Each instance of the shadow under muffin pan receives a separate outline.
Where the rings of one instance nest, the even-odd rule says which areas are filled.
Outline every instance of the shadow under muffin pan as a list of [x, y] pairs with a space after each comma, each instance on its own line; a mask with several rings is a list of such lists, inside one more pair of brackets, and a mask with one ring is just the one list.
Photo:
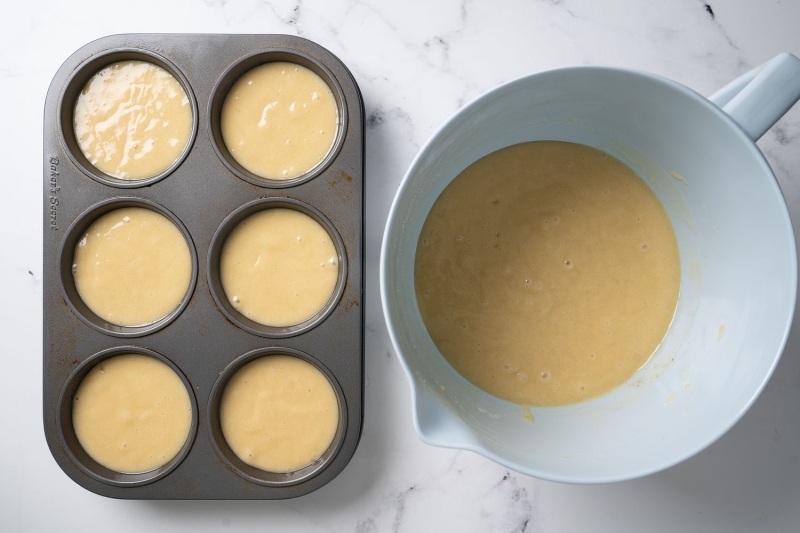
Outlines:
[[[204, 35], [134, 34], [105, 37], [82, 47], [65, 62], [54, 77], [46, 98], [44, 129], [44, 276], [43, 415], [46, 438], [52, 455], [65, 473], [85, 489], [109, 497], [129, 499], [281, 499], [302, 496], [328, 483], [344, 469], [358, 446], [363, 422], [364, 372], [363, 257], [364, 187], [364, 111], [360, 90], [347, 68], [331, 53], [307, 39], [282, 35]], [[176, 371], [190, 391], [194, 418], [189, 438], [179, 454], [160, 468], [142, 474], [122, 474], [100, 466], [80, 447], [72, 425], [72, 400], [81, 381], [98, 362], [123, 353], [141, 353], [163, 361]], [[87, 308], [76, 291], [71, 269], [74, 248], [91, 223], [104, 214], [121, 207], [144, 207], [166, 216], [183, 232], [192, 256], [192, 280], [185, 299], [172, 313], [148, 326], [124, 327], [105, 322]], [[169, 71], [185, 89], [193, 110], [193, 129], [186, 149], [170, 168], [151, 178], [127, 181], [114, 178], [95, 169], [79, 151], [72, 126], [75, 99], [95, 72], [113, 63], [128, 60], [149, 61]], [[339, 426], [331, 445], [317, 461], [293, 473], [268, 473], [246, 465], [230, 451], [219, 425], [219, 400], [229, 378], [248, 361], [272, 354], [295, 355], [315, 365], [331, 382], [339, 405]], [[219, 281], [219, 256], [225, 239], [241, 220], [258, 211], [275, 207], [294, 209], [311, 217], [326, 229], [339, 255], [338, 278], [331, 298], [313, 317], [293, 327], [275, 328], [252, 322], [231, 307]], [[264, 180], [247, 172], [231, 157], [221, 140], [218, 117], [227, 91], [241, 75], [260, 64], [283, 60], [308, 67], [331, 87], [339, 112], [339, 131], [327, 156], [309, 173], [287, 181]]]

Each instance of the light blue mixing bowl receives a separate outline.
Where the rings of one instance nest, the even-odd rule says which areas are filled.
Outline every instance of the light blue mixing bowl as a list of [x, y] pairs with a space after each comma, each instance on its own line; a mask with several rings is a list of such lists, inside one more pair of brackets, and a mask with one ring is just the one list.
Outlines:
[[[549, 71], [511, 81], [477, 98], [447, 121], [420, 151], [399, 187], [387, 223], [381, 255], [381, 294], [390, 336], [412, 386], [415, 427], [421, 439], [432, 445], [472, 450], [520, 472], [551, 480], [580, 483], [610, 482], [646, 475], [682, 461], [715, 441], [745, 413], [768, 381], [784, 347], [795, 306], [797, 271], [795, 241], [788, 212], [774, 175], [754, 142], [800, 98], [800, 59], [784, 54], [741, 77], [708, 99], [675, 82], [649, 74], [616, 68], [580, 67]], [[651, 187], [668, 211], [678, 239], [682, 266], [681, 293], [675, 319], [660, 349], [626, 384], [595, 400], [566, 407], [529, 409], [490, 396], [461, 377], [438, 352], [421, 321], [414, 292], [414, 257], [420, 231], [434, 201], [455, 176], [479, 158], [506, 146], [533, 140], [560, 140], [585, 144], [604, 150], [631, 166]]]

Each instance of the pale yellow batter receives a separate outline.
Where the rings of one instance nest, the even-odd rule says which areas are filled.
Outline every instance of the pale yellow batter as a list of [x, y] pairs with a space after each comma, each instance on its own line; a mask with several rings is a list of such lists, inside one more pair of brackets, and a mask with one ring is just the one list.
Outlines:
[[647, 185], [624, 164], [600, 151], [578, 144], [544, 141], [519, 144], [495, 152], [470, 165], [442, 192], [425, 222], [417, 248], [415, 278], [417, 302], [429, 334], [444, 357], [468, 380], [490, 393], [513, 402], [542, 406], [570, 404], [603, 394], [626, 381], [648, 360], [663, 338], [674, 315], [679, 292], [680, 268], [676, 239], [667, 214]]
[[234, 453], [245, 463], [265, 471], [282, 473], [295, 471], [312, 463], [327, 450], [334, 438], [338, 426], [339, 410], [336, 394], [327, 377], [313, 365], [300, 358], [286, 355], [271, 355], [254, 360], [235, 373], [225, 388], [220, 405], [220, 419], [224, 438]]
[[328, 302], [334, 290], [338, 276], [338, 256], [333, 242], [327, 231], [311, 217], [292, 209], [269, 208], [250, 216], [241, 222], [229, 235], [223, 247], [220, 262], [220, 274], [224, 292], [235, 309], [255, 322], [269, 326], [282, 327], [298, 324], [310, 318]]
[[256, 67], [243, 75], [231, 88], [224, 101], [221, 114], [221, 130], [225, 144], [233, 158], [246, 169], [260, 177], [275, 180], [286, 180], [300, 176], [315, 168], [331, 150], [336, 137], [338, 125], [338, 108], [333, 94], [328, 85], [316, 74], [307, 68], [293, 63], [273, 62]]
[[180, 452], [190, 433], [192, 414], [190, 397], [180, 377], [166, 364], [152, 357], [138, 354], [126, 354], [112, 357], [100, 363], [89, 372], [78, 387], [73, 400], [73, 426], [79, 442], [88, 455], [100, 464], [114, 471], [125, 473], [138, 473], [150, 471], [167, 463]]
[[186, 294], [191, 281], [192, 264], [190, 251], [184, 236], [172, 221], [150, 209], [135, 207], [126, 207], [111, 211], [93, 222], [75, 248], [72, 271], [77, 291], [83, 301], [96, 315], [110, 323], [122, 326], [141, 326], [155, 322], [176, 309]]
[[171, 74], [159, 66], [144, 61], [124, 61], [112, 64], [97, 72], [84, 87], [75, 104], [74, 117], [74, 130], [80, 149], [91, 164], [108, 175], [125, 180], [136, 180], [154, 176], [169, 168], [179, 158], [190, 138], [193, 118], [189, 98], [181, 85]]

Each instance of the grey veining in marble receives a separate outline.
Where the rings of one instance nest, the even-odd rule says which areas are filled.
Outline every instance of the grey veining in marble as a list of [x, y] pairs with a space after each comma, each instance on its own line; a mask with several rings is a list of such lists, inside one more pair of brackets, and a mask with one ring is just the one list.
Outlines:
[[[747, 415], [717, 443], [681, 465], [640, 480], [604, 486], [572, 486], [545, 482], [511, 472], [470, 452], [432, 448], [420, 443], [412, 427], [408, 384], [390, 344], [380, 308], [377, 269], [383, 227], [394, 192], [411, 160], [433, 131], [459, 107], [497, 84], [535, 71], [581, 64], [615, 65], [650, 71], [678, 81], [705, 95], [783, 50], [800, 56], [800, 3], [796, 0], [676, 0], [669, 2], [633, 2], [629, 0], [406, 0], [198, 0], [125, 2], [43, 0], [5, 4], [0, 19], [0, 89], [4, 107], [0, 143], [3, 156], [3, 249], [0, 263], [2, 366], [0, 373], [0, 531], [87, 531], [114, 530], [404, 532], [433, 531], [797, 531], [800, 514], [800, 328], [795, 327], [782, 360], [768, 387]], [[62, 61], [85, 42], [107, 34], [127, 32], [289, 33], [307, 37], [330, 49], [350, 67], [364, 95], [367, 117], [367, 360], [366, 417], [361, 445], [349, 467], [329, 485], [302, 499], [279, 502], [138, 502], [107, 500], [84, 491], [61, 473], [47, 450], [41, 425], [41, 117], [48, 82]], [[796, 106], [758, 142], [780, 182], [796, 225], [800, 217], [800, 106]]]

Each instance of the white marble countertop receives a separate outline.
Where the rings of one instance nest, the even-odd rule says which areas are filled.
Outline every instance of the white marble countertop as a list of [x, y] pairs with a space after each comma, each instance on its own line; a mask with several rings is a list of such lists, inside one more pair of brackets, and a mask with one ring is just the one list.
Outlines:
[[[646, 70], [672, 78], [706, 95], [783, 50], [800, 56], [800, 0], [676, 0], [669, 2], [566, 0], [385, 0], [205, 0], [114, 2], [95, 0], [68, 2], [54, 0], [6, 3], [0, 18], [0, 94], [5, 105], [0, 133], [5, 204], [0, 213], [3, 241], [0, 265], [0, 337], [3, 366], [0, 376], [0, 531], [131, 531], [158, 530], [181, 531], [440, 531], [797, 531], [800, 526], [800, 327], [795, 327], [781, 362], [766, 390], [747, 415], [716, 444], [680, 465], [640, 480], [601, 486], [566, 486], [519, 475], [471, 452], [432, 448], [420, 442], [413, 431], [408, 384], [389, 342], [380, 306], [377, 268], [383, 227], [394, 192], [413, 156], [438, 125], [464, 103], [501, 82], [539, 70], [582, 64], [615, 65]], [[129, 32], [289, 33], [307, 37], [330, 49], [350, 67], [363, 93], [367, 115], [367, 255], [366, 414], [361, 445], [346, 470], [330, 484], [303, 498], [277, 502], [172, 502], [118, 501], [97, 496], [79, 487], [61, 472], [46, 447], [41, 421], [42, 251], [41, 241], [42, 108], [49, 81], [61, 63], [82, 44], [104, 35]], [[778, 177], [796, 224], [800, 223], [800, 104], [758, 142]]]

